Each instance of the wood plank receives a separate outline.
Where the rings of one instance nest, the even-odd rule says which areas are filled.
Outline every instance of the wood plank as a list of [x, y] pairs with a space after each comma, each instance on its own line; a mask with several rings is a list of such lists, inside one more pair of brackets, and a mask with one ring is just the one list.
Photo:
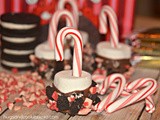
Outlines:
[[[69, 120], [81, 120], [85, 119], [90, 120], [105, 120], [103, 119], [112, 120], [136, 120], [140, 118], [138, 117], [142, 114], [141, 113], [143, 110], [145, 104], [144, 103], [146, 102], [142, 101], [141, 102], [131, 105], [120, 110], [110, 114], [106, 114], [105, 112], [99, 113], [99, 114], [95, 112], [93, 112], [90, 114], [86, 116], [75, 116], [70, 118]], [[154, 69], [148, 69], [140, 68], [136, 68], [136, 70], [134, 74], [131, 79], [131, 80], [135, 80], [141, 77], [146, 77], [157, 78], [157, 77], [159, 73], [159, 71]]]
[[[160, 82], [160, 75], [159, 73], [158, 80], [157, 79], [159, 86], [158, 88], [159, 88], [153, 97], [154, 102], [156, 106], [156, 109], [154, 113], [152, 114], [147, 113], [145, 109], [144, 110], [142, 113], [141, 118], [140, 116], [140, 120], [150, 120], [153, 118], [151, 117], [155, 117], [152, 119], [155, 120], [156, 114], [158, 115], [157, 112], [158, 110], [160, 114], [160, 108], [159, 110], [158, 104], [160, 104], [160, 100], [159, 102], [160, 96], [160, 83], [159, 85]], [[160, 120], [160, 115], [159, 118]]]
[[49, 110], [46, 105], [35, 105], [34, 107], [30, 108], [23, 107], [22, 110], [17, 111], [11, 110], [13, 111], [9, 110], [4, 114], [0, 117], [4, 119], [4, 120], [8, 120], [10, 118], [14, 118], [18, 117], [17, 118], [22, 119], [29, 118], [26, 120], [30, 120], [38, 118], [40, 119], [44, 118], [45, 120], [56, 119], [60, 119], [60, 118], [64, 119], [68, 119], [69, 115], [65, 114], [67, 115], [60, 113], [58, 113], [54, 111]]
[[140, 102], [136, 104], [135, 104], [120, 110], [110, 114], [106, 114], [105, 112], [99, 113], [93, 112], [90, 114], [86, 116], [75, 116], [70, 118], [69, 120], [85, 120], [83, 119], [90, 120], [137, 120], [140, 112], [141, 112], [141, 111], [143, 107], [142, 107], [144, 104], [144, 102]]
[[156, 111], [152, 114], [151, 119], [152, 120], [160, 120], [160, 78], [159, 76], [158, 85], [159, 83], [159, 88], [156, 94], [156, 98], [155, 98], [157, 103], [156, 106]]

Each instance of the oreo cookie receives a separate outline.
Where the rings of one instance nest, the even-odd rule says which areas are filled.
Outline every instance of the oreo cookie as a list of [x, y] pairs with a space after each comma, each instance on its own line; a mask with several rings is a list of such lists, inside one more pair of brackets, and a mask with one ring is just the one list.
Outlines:
[[7, 38], [2, 36], [1, 42], [2, 48], [4, 48], [16, 50], [33, 50], [37, 44], [37, 41], [36, 37], [26, 38], [11, 38], [11, 40], [7, 40], [5, 39]]
[[5, 13], [7, 14], [3, 14], [1, 17], [1, 21], [4, 21], [9, 23], [22, 24], [36, 24], [40, 22], [40, 18], [37, 16], [33, 14], [27, 13]]
[[1, 16], [1, 40], [2, 47], [1, 48], [1, 63], [4, 68], [11, 70], [12, 68], [16, 68], [19, 70], [28, 70], [32, 68], [32, 66], [29, 56], [34, 53], [34, 49], [37, 44], [39, 43], [38, 40], [38, 36], [40, 29], [40, 18], [37, 16], [33, 14], [25, 13], [6, 13]]
[[[28, 30], [17, 30], [13, 29], [12, 31], [12, 29], [4, 28], [1, 26], [1, 34], [5, 36], [14, 37], [29, 37], [38, 36], [38, 35], [40, 31], [39, 32], [40, 27], [39, 26], [35, 28]], [[9, 33], [11, 34], [8, 34]]]
[[[1, 61], [1, 65], [4, 68], [8, 70], [12, 70], [12, 69], [16, 68], [18, 71], [26, 71], [26, 70], [32, 70], [34, 68], [32, 67], [31, 63], [14, 63], [14, 62], [5, 61], [5, 60], [3, 60]], [[24, 66], [24, 67], [23, 64], [29, 64]], [[18, 66], [18, 64], [22, 66]], [[8, 63], [11, 63], [11, 64]], [[11, 65], [11, 64], [13, 64]], [[5, 61], [5, 62], [4, 61]], [[30, 65], [29, 65], [30, 64]]]
[[15, 62], [31, 62], [30, 57], [29, 59], [29, 55], [14, 55], [3, 53], [1, 55], [1, 59], [4, 60]]

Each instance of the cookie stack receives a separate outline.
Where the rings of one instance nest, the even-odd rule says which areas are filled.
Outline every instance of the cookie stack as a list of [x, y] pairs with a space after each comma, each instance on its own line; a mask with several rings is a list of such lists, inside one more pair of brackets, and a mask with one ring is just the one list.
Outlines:
[[39, 17], [32, 14], [26, 13], [6, 13], [1, 16], [1, 46], [2, 44], [1, 51], [1, 64], [4, 68], [9, 69], [16, 68], [19, 70], [28, 70], [32, 68], [32, 65], [30, 60], [29, 57], [30, 54], [33, 54], [35, 46], [37, 45], [38, 41], [38, 39], [37, 41], [40, 25], [40, 19]]

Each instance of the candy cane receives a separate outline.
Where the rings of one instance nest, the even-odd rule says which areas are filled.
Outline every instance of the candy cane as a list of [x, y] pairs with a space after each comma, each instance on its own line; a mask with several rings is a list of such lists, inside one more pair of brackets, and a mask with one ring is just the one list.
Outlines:
[[[151, 78], [143, 78], [139, 79], [127, 84], [125, 89], [126, 89], [127, 92], [130, 92], [139, 88], [140, 90], [137, 92], [133, 93], [130, 95], [117, 100], [117, 101], [114, 102], [107, 107], [106, 106], [106, 111], [107, 113], [111, 113], [127, 106], [131, 104], [135, 103], [148, 97], [154, 93], [157, 89], [157, 84], [156, 80], [155, 80]], [[149, 104], [152, 106], [148, 106], [147, 105], [146, 110], [151, 113], [154, 111], [154, 106], [153, 101], [151, 101], [149, 102], [150, 98], [149, 97], [148, 102], [151, 103], [153, 104]]]
[[105, 80], [106, 76], [106, 70], [104, 70], [99, 68], [95, 70], [92, 75], [92, 80], [96, 82], [97, 83], [101, 83]]
[[105, 94], [106, 91], [112, 83], [118, 82], [118, 84], [116, 88], [100, 102], [95, 105], [95, 109], [93, 109], [97, 111], [95, 112], [101, 112], [110, 104], [116, 99], [117, 99], [123, 90], [125, 86], [126, 82], [126, 81], [123, 75], [116, 73], [118, 74], [113, 74], [107, 77], [104, 82], [100, 85], [97, 91], [99, 94]]
[[119, 42], [118, 43], [118, 38], [119, 34], [118, 30], [117, 17], [113, 9], [109, 6], [105, 5], [104, 7], [103, 5], [101, 12], [100, 11], [99, 22], [99, 29], [100, 33], [105, 34], [107, 33], [107, 20], [106, 15], [108, 18], [108, 20], [110, 24], [111, 36], [110, 40], [112, 48], [113, 47], [117, 47]]
[[78, 24], [79, 20], [79, 13], [77, 4], [75, 0], [59, 0], [58, 5], [58, 10], [66, 9], [65, 8], [65, 4], [68, 3], [70, 4], [72, 8], [72, 12], [77, 24]]
[[57, 35], [55, 43], [55, 56], [57, 61], [60, 61], [58, 60], [62, 61], [64, 59], [63, 56], [63, 42], [64, 38], [68, 35], [71, 35], [74, 39], [74, 47], [73, 62], [73, 66], [72, 75], [76, 77], [80, 77], [82, 72], [82, 51], [83, 43], [81, 35], [76, 29], [67, 27], [65, 27], [61, 29]]
[[57, 34], [57, 31], [58, 23], [61, 17], [64, 16], [66, 17], [66, 22], [67, 26], [68, 26], [72, 27], [77, 28], [77, 26], [71, 13], [67, 10], [58, 10], [60, 11], [56, 11], [53, 16], [50, 23], [49, 29], [49, 33], [48, 38], [50, 45], [51, 48], [54, 48], [55, 42], [55, 38]]
[[[103, 82], [104, 81], [106, 77], [105, 78], [106, 74], [104, 71], [105, 70], [98, 69], [96, 70], [95, 70], [92, 76], [92, 80], [96, 82], [97, 84], [96, 88], [97, 87], [99, 87], [99, 84]], [[145, 99], [146, 103], [146, 111], [148, 111], [150, 113], [155, 110], [155, 108], [153, 100], [151, 97], [152, 96], [149, 96]], [[119, 96], [124, 97], [131, 95], [133, 93], [138, 92], [138, 90], [133, 90], [132, 93], [130, 93], [124, 90], [125, 91], [122, 91], [121, 95]], [[117, 86], [117, 84], [116, 83], [112, 83], [110, 86], [111, 89], [115, 89]]]

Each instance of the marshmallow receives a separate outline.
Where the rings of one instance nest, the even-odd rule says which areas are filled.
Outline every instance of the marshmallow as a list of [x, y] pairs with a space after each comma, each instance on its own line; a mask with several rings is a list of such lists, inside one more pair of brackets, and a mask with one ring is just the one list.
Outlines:
[[[51, 49], [48, 42], [46, 42], [39, 44], [35, 49], [35, 56], [41, 59], [51, 60], [55, 60], [54, 49]], [[66, 49], [64, 53], [66, 55], [64, 55], [66, 60], [69, 60], [71, 57], [70, 49]]]
[[82, 91], [90, 87], [92, 82], [91, 77], [91, 76], [88, 72], [82, 71], [82, 73], [81, 77], [76, 77], [72, 76], [72, 70], [66, 70], [64, 71], [58, 72], [55, 76], [54, 81], [54, 85], [60, 92], [65, 93], [69, 93], [75, 91]]
[[110, 43], [110, 42], [103, 41], [103, 42], [98, 43], [97, 47], [96, 52], [99, 56], [111, 59], [127, 59], [131, 58], [131, 47], [128, 46], [128, 45], [121, 43], [120, 42], [117, 48], [113, 48]]

